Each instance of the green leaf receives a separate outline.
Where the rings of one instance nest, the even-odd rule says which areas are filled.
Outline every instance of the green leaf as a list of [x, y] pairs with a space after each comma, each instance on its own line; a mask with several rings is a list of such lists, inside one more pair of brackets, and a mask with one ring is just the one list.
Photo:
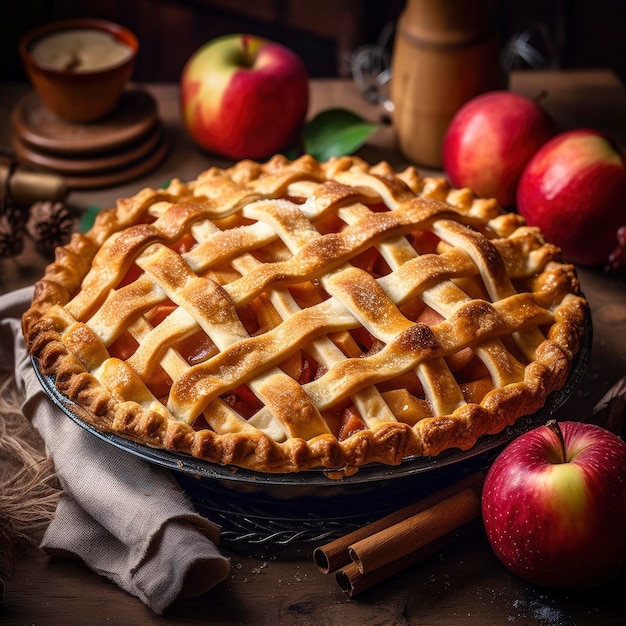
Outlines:
[[283, 149], [282, 153], [286, 158], [290, 160], [294, 160], [301, 155], [301, 151], [298, 145], [293, 145]]
[[353, 112], [339, 108], [322, 111], [312, 119], [304, 129], [303, 138], [305, 151], [320, 161], [325, 161], [334, 156], [342, 156], [351, 154], [360, 148], [375, 131], [379, 128], [379, 124], [368, 122]]
[[88, 205], [85, 210], [82, 217], [80, 226], [81, 232], [85, 233], [92, 227], [96, 217], [100, 211], [101, 207], [94, 205]]

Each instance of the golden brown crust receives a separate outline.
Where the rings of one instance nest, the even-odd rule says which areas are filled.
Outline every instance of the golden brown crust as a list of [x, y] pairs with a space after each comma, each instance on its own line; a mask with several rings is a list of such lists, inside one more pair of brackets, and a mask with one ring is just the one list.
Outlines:
[[174, 179], [166, 190], [145, 189], [99, 215], [90, 232], [73, 236], [37, 284], [32, 306], [23, 316], [24, 337], [43, 372], [54, 376], [59, 391], [76, 403], [81, 416], [96, 427], [151, 446], [187, 453], [206, 460], [266, 472], [292, 472], [310, 468], [354, 468], [373, 462], [395, 465], [408, 456], [434, 455], [451, 448], [469, 449], [485, 434], [494, 433], [542, 407], [550, 393], [564, 385], [588, 323], [588, 308], [572, 266], [561, 263], [558, 250], [514, 213], [503, 213], [493, 200], [476, 199], [468, 190], [451, 189], [444, 179], [420, 178], [413, 167], [397, 174], [385, 162], [370, 166], [358, 158], [343, 157], [322, 164], [307, 156], [291, 162], [279, 156], [264, 164], [243, 161], [226, 170], [211, 168], [189, 184]]

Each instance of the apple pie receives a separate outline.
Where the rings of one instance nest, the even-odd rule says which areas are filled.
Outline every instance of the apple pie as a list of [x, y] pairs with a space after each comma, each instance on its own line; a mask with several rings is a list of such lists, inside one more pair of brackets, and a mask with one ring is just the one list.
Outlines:
[[351, 473], [367, 463], [398, 464], [408, 457], [436, 455], [451, 448], [470, 449], [482, 435], [496, 433], [543, 406], [549, 394], [565, 384], [589, 323], [589, 313], [574, 268], [560, 259], [560, 251], [517, 214], [504, 212], [494, 200], [478, 198], [467, 189], [453, 189], [443, 178], [421, 177], [413, 166], [397, 173], [385, 161], [372, 166], [354, 156], [319, 162], [307, 155], [292, 161], [278, 155], [264, 164], [244, 160], [228, 168], [210, 168], [190, 183], [175, 179], [165, 189], [145, 189], [99, 214], [92, 228], [60, 248], [35, 289], [32, 305], [23, 317], [23, 330], [30, 355], [93, 427], [149, 446], [184, 453], [211, 463], [281, 473], [320, 468]]

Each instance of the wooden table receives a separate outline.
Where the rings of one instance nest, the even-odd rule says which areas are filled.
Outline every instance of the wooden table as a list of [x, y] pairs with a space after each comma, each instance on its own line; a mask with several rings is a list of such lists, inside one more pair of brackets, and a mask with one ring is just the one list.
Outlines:
[[[0, 611], [0, 623], [15, 625], [33, 624], [62, 625], [73, 623], [106, 624], [359, 624], [365, 625], [428, 624], [537, 624], [554, 625], [623, 623], [626, 612], [626, 574], [598, 589], [574, 592], [545, 589], [526, 584], [507, 572], [491, 551], [479, 523], [467, 536], [352, 600], [342, 593], [332, 576], [322, 576], [307, 552], [280, 559], [270, 552], [254, 557], [232, 552], [232, 576], [202, 599], [178, 601], [163, 617], [156, 616], [140, 602], [79, 563], [51, 558], [33, 548], [20, 556], [13, 574], [5, 580], [7, 590]], [[582, 419], [609, 388], [626, 373], [626, 289], [623, 281], [598, 271], [580, 270], [580, 280], [593, 310], [594, 335], [591, 359], [584, 379], [560, 413], [561, 418]], [[611, 72], [587, 71], [572, 73], [519, 73], [512, 76], [511, 89], [532, 96], [547, 91], [543, 104], [564, 127], [589, 126], [605, 129], [626, 143], [626, 96], [620, 83]], [[144, 178], [115, 188], [72, 193], [68, 199], [76, 205], [112, 206], [117, 198], [131, 195], [144, 186], [157, 186], [175, 176], [188, 180], [212, 164], [226, 164], [197, 151], [180, 127], [176, 85], [144, 85], [157, 98], [172, 150], [163, 164]], [[348, 107], [371, 119], [380, 119], [380, 110], [364, 102], [350, 81], [313, 81], [311, 113], [333, 106]], [[0, 291], [8, 291], [33, 282], [43, 270], [44, 261], [28, 248], [18, 259], [2, 261]], [[382, 128], [358, 154], [371, 161], [385, 159], [398, 168], [407, 165], [398, 152], [391, 128]], [[9, 114], [19, 97], [27, 91], [27, 85], [0, 85], [0, 148], [10, 146]]]

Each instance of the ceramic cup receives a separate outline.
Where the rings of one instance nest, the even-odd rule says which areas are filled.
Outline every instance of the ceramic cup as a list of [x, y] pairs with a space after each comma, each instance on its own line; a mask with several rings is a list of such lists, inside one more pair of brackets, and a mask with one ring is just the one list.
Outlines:
[[104, 20], [76, 18], [49, 23], [31, 31], [22, 38], [19, 45], [21, 59], [31, 83], [45, 106], [62, 120], [79, 123], [90, 122], [103, 118], [115, 108], [132, 74], [139, 47], [137, 37], [128, 29], [118, 24]]

